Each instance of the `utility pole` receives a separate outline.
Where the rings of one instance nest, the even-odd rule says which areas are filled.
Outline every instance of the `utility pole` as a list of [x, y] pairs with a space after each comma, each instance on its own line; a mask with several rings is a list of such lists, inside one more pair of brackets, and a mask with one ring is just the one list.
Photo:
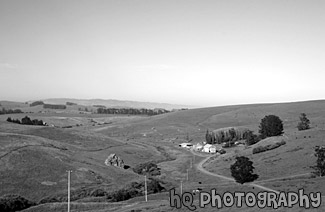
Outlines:
[[147, 188], [146, 175], [145, 176], [145, 200], [147, 203]]
[[189, 169], [187, 169], [187, 182], [189, 179]]
[[68, 170], [67, 173], [68, 171], [68, 212], [70, 212], [70, 182], [71, 174], [72, 170]]

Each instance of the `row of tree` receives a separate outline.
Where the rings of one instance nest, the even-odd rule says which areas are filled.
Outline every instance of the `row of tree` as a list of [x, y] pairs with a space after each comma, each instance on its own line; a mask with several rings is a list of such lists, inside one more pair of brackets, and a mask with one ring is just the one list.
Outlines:
[[[283, 123], [281, 119], [277, 116], [273, 115], [266, 115], [261, 121], [259, 128], [259, 135], [254, 134], [253, 131], [247, 130], [243, 131], [239, 131], [234, 128], [232, 128], [225, 130], [214, 131], [210, 132], [207, 129], [206, 136], [206, 142], [210, 144], [215, 144], [215, 143], [219, 144], [225, 142], [233, 143], [238, 140], [245, 140], [247, 145], [251, 145], [256, 143], [262, 139], [273, 136], [279, 136], [283, 134]], [[310, 121], [307, 117], [305, 113], [301, 113], [300, 118], [299, 116], [300, 121], [297, 126], [298, 130], [306, 130], [310, 128]]]
[[5, 114], [10, 114], [23, 113], [20, 109], [8, 109], [2, 108], [2, 110], [0, 110], [0, 115]]
[[105, 108], [99, 107], [101, 108], [97, 108], [97, 113], [100, 114], [119, 114], [138, 115], [149, 115], [149, 116], [162, 114], [171, 112], [165, 109], [149, 109], [141, 108], [143, 109], [129, 108]]
[[7, 118], [7, 121], [10, 122], [19, 124], [28, 125], [35, 125], [46, 126], [46, 123], [41, 120], [36, 119], [32, 120], [27, 116], [26, 116], [20, 120], [18, 119], [13, 119], [10, 117]]
[[66, 109], [66, 105], [62, 105], [50, 104], [44, 104], [43, 107], [45, 109]]
[[42, 101], [34, 101], [36, 102], [32, 102], [30, 105], [30, 107], [36, 106], [39, 105], [44, 105], [44, 102]]
[[225, 142], [231, 146], [235, 141], [242, 140], [246, 140], [248, 141], [249, 145], [253, 144], [253, 141], [255, 141], [257, 136], [252, 133], [254, 132], [247, 129], [230, 128], [226, 128], [228, 129], [221, 129], [213, 131], [211, 131], [207, 130], [205, 137], [208, 144], [220, 144]]

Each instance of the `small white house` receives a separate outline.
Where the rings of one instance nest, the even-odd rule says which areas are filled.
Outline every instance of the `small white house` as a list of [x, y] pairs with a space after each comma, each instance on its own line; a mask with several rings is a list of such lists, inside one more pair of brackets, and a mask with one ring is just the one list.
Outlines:
[[211, 146], [209, 150], [210, 153], [216, 153], [217, 152], [217, 148], [215, 146]]
[[191, 143], [182, 143], [178, 145], [181, 147], [186, 148], [190, 148], [194, 145]]
[[210, 144], [206, 144], [203, 148], [203, 152], [209, 153], [210, 152], [210, 148], [213, 146]]

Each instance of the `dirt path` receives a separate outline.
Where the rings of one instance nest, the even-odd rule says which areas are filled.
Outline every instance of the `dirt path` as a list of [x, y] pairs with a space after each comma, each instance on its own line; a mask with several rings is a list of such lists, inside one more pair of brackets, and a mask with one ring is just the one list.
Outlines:
[[[213, 155], [211, 156], [207, 156], [207, 158], [203, 159], [201, 162], [196, 165], [196, 168], [203, 173], [207, 174], [208, 175], [214, 176], [222, 179], [227, 180], [230, 182], [234, 182], [236, 181], [232, 178], [222, 175], [210, 172], [203, 168], [203, 164], [209, 160]], [[254, 183], [248, 183], [244, 184], [247, 185], [251, 187], [256, 187], [266, 191], [274, 192], [278, 194], [280, 192], [270, 188]], [[193, 155], [199, 155], [192, 151], [191, 151]]]

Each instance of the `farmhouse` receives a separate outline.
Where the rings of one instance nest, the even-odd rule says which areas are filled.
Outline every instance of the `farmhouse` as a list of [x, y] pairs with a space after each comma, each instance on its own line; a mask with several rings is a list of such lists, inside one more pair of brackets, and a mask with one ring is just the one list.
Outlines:
[[216, 153], [217, 152], [217, 148], [215, 146], [211, 146], [209, 149], [209, 152], [212, 153]]
[[210, 152], [210, 148], [213, 146], [210, 144], [206, 144], [203, 148], [203, 150], [201, 151], [209, 153]]
[[214, 146], [210, 144], [206, 144], [203, 148], [202, 152], [211, 153], [216, 153], [217, 152], [217, 148]]

